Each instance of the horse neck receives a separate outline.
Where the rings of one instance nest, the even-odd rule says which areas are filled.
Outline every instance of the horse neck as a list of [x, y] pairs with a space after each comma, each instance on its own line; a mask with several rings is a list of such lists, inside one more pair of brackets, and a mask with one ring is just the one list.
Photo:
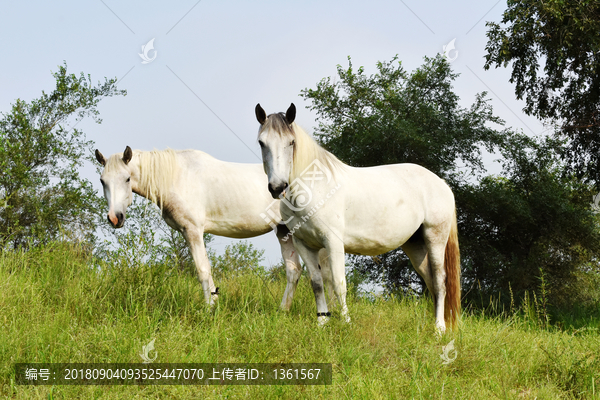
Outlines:
[[[162, 164], [157, 167], [154, 157], [160, 157], [160, 153], [145, 151], [136, 151], [132, 159], [129, 164], [132, 172], [132, 190], [136, 193], [144, 197], [158, 205], [162, 208], [168, 200], [169, 193], [163, 193], [163, 186], [155, 175], [168, 167], [161, 168]], [[151, 162], [142, 168], [142, 157], [151, 157]]]
[[295, 124], [294, 125], [296, 145], [297, 146], [294, 152], [294, 160], [290, 175], [290, 182], [299, 177], [306, 168], [312, 163], [317, 160], [333, 174], [335, 169], [339, 169], [345, 165], [332, 154], [322, 147], [310, 136]]
[[132, 191], [137, 194], [143, 197], [148, 198], [145, 192], [141, 187], [141, 171], [139, 163], [140, 159], [140, 155], [141, 151], [135, 151], [134, 155], [128, 165], [130, 170]]

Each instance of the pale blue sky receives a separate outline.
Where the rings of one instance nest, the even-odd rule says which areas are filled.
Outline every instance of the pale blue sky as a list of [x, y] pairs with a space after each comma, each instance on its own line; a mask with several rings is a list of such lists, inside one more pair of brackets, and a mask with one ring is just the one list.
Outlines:
[[[127, 145], [135, 149], [190, 148], [200, 149], [222, 160], [252, 163], [260, 162], [256, 134], [258, 126], [254, 116], [254, 106], [259, 102], [268, 113], [285, 110], [293, 101], [298, 108], [297, 122], [310, 132], [315, 125], [314, 115], [305, 108], [308, 104], [299, 96], [301, 89], [314, 87], [321, 78], [335, 75], [337, 63], [347, 67], [347, 57], [351, 56], [355, 67], [364, 66], [367, 73], [375, 72], [375, 62], [391, 59], [396, 53], [409, 72], [423, 63], [423, 56], [433, 56], [454, 38], [458, 56], [451, 66], [460, 76], [454, 84], [463, 106], [470, 106], [477, 92], [488, 91], [496, 114], [507, 121], [507, 125], [530, 134], [540, 134], [544, 129], [540, 122], [521, 113], [523, 102], [516, 101], [507, 69], [483, 71], [486, 37], [485, 21], [499, 21], [506, 6], [505, 1], [353, 1], [255, 2], [198, 0], [169, 2], [97, 0], [86, 2], [72, 1], [50, 2], [0, 2], [0, 111], [6, 111], [16, 98], [30, 100], [53, 88], [54, 81], [50, 73], [66, 60], [70, 72], [91, 74], [93, 82], [109, 77], [121, 79], [117, 87], [128, 90], [128, 96], [103, 99], [99, 108], [103, 122], [100, 126], [87, 120], [78, 125], [106, 156], [121, 150]], [[279, 262], [279, 247], [273, 233], [252, 240], [257, 247], [266, 249], [266, 264]], [[150, 64], [141, 64], [141, 46], [154, 38], [156, 57]], [[82, 172], [101, 190], [94, 166], [88, 164]], [[221, 249], [231, 240], [216, 238], [214, 248]]]

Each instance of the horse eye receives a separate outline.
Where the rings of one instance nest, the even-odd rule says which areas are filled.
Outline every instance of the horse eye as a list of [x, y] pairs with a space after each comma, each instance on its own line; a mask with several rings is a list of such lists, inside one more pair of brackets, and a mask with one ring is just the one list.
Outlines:
[[290, 146], [294, 146], [295, 144], [295, 140], [292, 140], [290, 144]]
[[129, 183], [130, 182], [130, 178], [131, 177], [127, 178], [126, 182]]
[[264, 146], [264, 143], [263, 142], [259, 140], [259, 142], [258, 142], [261, 148], [265, 147]]
[[104, 185], [105, 187], [105, 181], [104, 183], [103, 179], [100, 179], [100, 181], [103, 187]]

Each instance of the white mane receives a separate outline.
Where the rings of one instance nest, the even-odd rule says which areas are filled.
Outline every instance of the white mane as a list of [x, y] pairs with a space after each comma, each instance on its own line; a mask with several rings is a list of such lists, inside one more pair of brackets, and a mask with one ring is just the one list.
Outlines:
[[295, 139], [293, 167], [291, 172], [290, 181], [292, 181], [297, 177], [315, 160], [317, 160], [326, 166], [334, 174], [336, 170], [346, 165], [334, 155], [323, 148], [309, 135], [299, 126], [295, 122], [291, 125]]
[[[130, 166], [134, 167], [137, 166], [139, 173], [139, 178], [138, 187], [140, 194], [157, 204], [160, 199], [161, 207], [168, 198], [173, 182], [177, 179], [180, 167], [177, 158], [176, 152], [171, 149], [147, 151], [134, 150]], [[106, 170], [109, 171], [123, 165], [122, 154], [113, 154], [106, 163]]]

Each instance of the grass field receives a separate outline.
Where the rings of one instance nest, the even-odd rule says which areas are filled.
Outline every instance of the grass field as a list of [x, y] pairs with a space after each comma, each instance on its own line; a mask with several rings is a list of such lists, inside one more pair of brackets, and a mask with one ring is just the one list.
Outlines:
[[[261, 398], [458, 399], [519, 399], [600, 398], [600, 339], [598, 317], [578, 322], [577, 326], [546, 327], [533, 309], [492, 317], [493, 312], [466, 310], [460, 331], [436, 337], [431, 301], [414, 298], [386, 299], [348, 298], [352, 324], [342, 323], [336, 311], [325, 328], [317, 328], [314, 298], [307, 279], [302, 277], [291, 311], [286, 314], [277, 310], [285, 285], [283, 280], [269, 280], [252, 272], [219, 280], [221, 296], [213, 313], [207, 312], [201, 300], [197, 280], [192, 276], [161, 266], [104, 265], [101, 269], [91, 267], [90, 259], [76, 248], [58, 244], [25, 253], [15, 252], [0, 253], [0, 397], [12, 399], [48, 398], [55, 399], [91, 398], [114, 399]], [[333, 385], [323, 386], [20, 386], [14, 384], [14, 362], [116, 362], [139, 363], [142, 346], [154, 338], [158, 363], [221, 362], [321, 362], [333, 364]], [[457, 357], [453, 363], [443, 365], [441, 348], [454, 339]]]

